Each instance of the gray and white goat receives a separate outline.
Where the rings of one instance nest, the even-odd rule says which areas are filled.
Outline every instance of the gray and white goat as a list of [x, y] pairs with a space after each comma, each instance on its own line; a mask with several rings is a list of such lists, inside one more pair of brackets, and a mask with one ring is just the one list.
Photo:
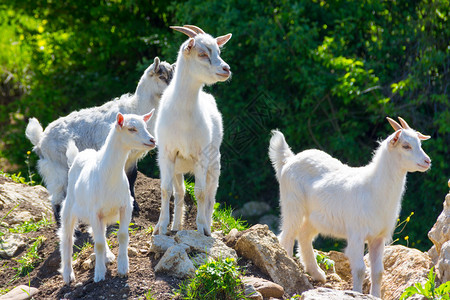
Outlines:
[[[162, 93], [166, 89], [172, 78], [174, 66], [166, 62], [161, 62], [157, 56], [151, 65], [146, 69], [139, 82], [135, 94], [125, 94], [100, 106], [75, 111], [50, 123], [44, 131], [37, 118], [31, 118], [26, 129], [26, 135], [34, 146], [34, 151], [39, 155], [38, 170], [49, 192], [56, 220], [59, 222], [59, 214], [62, 202], [66, 196], [68, 167], [67, 163], [66, 150], [69, 140], [73, 140], [79, 150], [90, 149], [99, 150], [107, 138], [111, 122], [113, 122], [118, 112], [125, 113], [144, 114], [154, 108], [158, 107]], [[131, 193], [134, 199], [134, 185], [137, 175], [137, 161], [146, 154], [149, 150], [131, 151], [124, 167], [129, 180]], [[154, 134], [154, 117], [147, 126], [150, 133]], [[134, 212], [139, 211], [139, 207], [134, 200]]]

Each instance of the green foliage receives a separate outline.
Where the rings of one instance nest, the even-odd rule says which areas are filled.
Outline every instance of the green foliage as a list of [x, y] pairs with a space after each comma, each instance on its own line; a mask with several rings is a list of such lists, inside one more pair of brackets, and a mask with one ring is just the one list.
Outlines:
[[40, 229], [41, 228], [48, 227], [55, 222], [49, 221], [45, 216], [42, 220], [35, 222], [30, 221], [26, 221], [13, 228], [9, 228], [9, 231], [13, 233], [23, 233], [34, 232]]
[[316, 252], [316, 260], [319, 266], [323, 267], [327, 270], [332, 269], [330, 270], [334, 270], [335, 262], [325, 255], [318, 252]]
[[[233, 37], [223, 50], [221, 55], [233, 72], [233, 80], [204, 88], [215, 96], [224, 121], [224, 140], [221, 148], [222, 168], [217, 200], [235, 208], [250, 199], [260, 199], [277, 207], [278, 198], [277, 183], [267, 155], [270, 129], [281, 129], [295, 152], [318, 147], [352, 166], [366, 165], [379, 139], [383, 139], [393, 131], [385, 120], [386, 116], [402, 116], [416, 129], [433, 137], [422, 146], [433, 160], [433, 168], [425, 174], [417, 173], [408, 175], [408, 188], [404, 195], [402, 219], [411, 211], [416, 211], [417, 219], [408, 225], [408, 235], [415, 247], [424, 250], [431, 246], [426, 234], [440, 213], [450, 169], [447, 159], [450, 142], [450, 107], [448, 83], [450, 79], [450, 28], [448, 24], [450, 9], [449, 0], [389, 1], [313, 1], [279, 0], [269, 2], [252, 0], [245, 3], [233, 0], [142, 1], [68, 1], [16, 0], [0, 4], [0, 129], [3, 134], [0, 144], [0, 158], [7, 158], [4, 171], [27, 174], [26, 160], [33, 167], [38, 157], [33, 153], [27, 158], [25, 151], [32, 147], [24, 135], [27, 117], [35, 116], [45, 125], [73, 110], [96, 105], [127, 92], [133, 92], [142, 73], [156, 55], [167, 61], [174, 62], [179, 46], [187, 38], [183, 34], [171, 31], [168, 25], [195, 24], [216, 36], [232, 32]], [[148, 157], [140, 163], [140, 169], [153, 176], [158, 175], [154, 157]]]
[[12, 180], [17, 183], [20, 183], [29, 185], [33, 185], [35, 182], [31, 180], [29, 181], [24, 177], [21, 176], [21, 172], [14, 174], [7, 173], [2, 170], [0, 170], [0, 176], [11, 179]]
[[196, 204], [197, 204], [197, 200], [195, 196], [195, 183], [191, 181], [185, 180], [184, 183], [185, 183], [185, 187], [186, 191], [194, 202]]
[[212, 299], [224, 300], [239, 299], [246, 299], [243, 294], [243, 284], [240, 277], [241, 273], [234, 259], [230, 258], [221, 259], [205, 263], [198, 268], [193, 278], [180, 285], [179, 293], [182, 299]]
[[214, 207], [213, 218], [213, 224], [212, 226], [214, 230], [222, 230], [224, 234], [228, 234], [231, 230], [231, 229], [235, 228], [239, 231], [242, 231], [248, 228], [248, 225], [246, 221], [239, 218], [235, 219], [232, 215], [232, 211], [231, 207], [227, 207], [226, 204], [221, 210], [220, 203], [215, 203]]
[[406, 299], [416, 294], [421, 295], [431, 300], [439, 300], [450, 299], [450, 281], [448, 281], [436, 288], [435, 277], [437, 276], [434, 272], [434, 267], [432, 267], [429, 273], [427, 282], [423, 286], [421, 283], [417, 283], [410, 287], [406, 288], [402, 295], [401, 294], [400, 300]]
[[21, 257], [17, 259], [18, 264], [19, 262], [19, 267], [15, 268], [17, 272], [15, 277], [22, 277], [27, 275], [33, 270], [34, 270], [35, 265], [42, 260], [38, 253], [39, 248], [41, 247], [46, 239], [44, 236], [40, 236], [35, 239], [35, 240], [31, 246], [25, 254]]
[[87, 250], [88, 249], [92, 248], [93, 245], [90, 243], [91, 242], [85, 241], [81, 247], [78, 246], [74, 244], [78, 251], [74, 252], [73, 255], [73, 260], [76, 260], [80, 254]]

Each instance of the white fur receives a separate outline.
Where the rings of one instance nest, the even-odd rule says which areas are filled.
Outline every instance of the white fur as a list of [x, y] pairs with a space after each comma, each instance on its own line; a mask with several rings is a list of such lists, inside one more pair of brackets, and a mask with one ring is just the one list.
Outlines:
[[97, 282], [104, 279], [106, 270], [106, 260], [111, 261], [115, 259], [106, 242], [106, 226], [120, 220], [118, 235], [119, 246], [118, 263], [118, 274], [125, 275], [128, 271], [128, 256], [127, 251], [129, 238], [128, 233], [128, 227], [131, 220], [132, 206], [133, 199], [130, 194], [129, 185], [124, 169], [127, 157], [131, 150], [147, 151], [155, 147], [155, 141], [146, 128], [147, 124], [143, 121], [150, 119], [152, 112], [142, 117], [130, 114], [122, 115], [118, 113], [116, 122], [112, 124], [104, 145], [98, 151], [87, 149], [79, 153], [73, 141], [69, 143], [67, 151], [68, 161], [72, 163], [69, 170], [68, 179], [67, 195], [62, 207], [61, 222], [61, 227], [59, 232], [61, 257], [61, 272], [66, 285], [75, 279], [72, 264], [73, 232], [77, 219], [81, 219], [91, 225], [95, 244], [96, 259], [94, 281]]
[[[109, 132], [110, 126], [118, 112], [125, 113], [144, 114], [154, 108], [158, 108], [161, 95], [171, 79], [173, 66], [165, 62], [161, 62], [156, 57], [154, 63], [147, 68], [140, 80], [134, 95], [126, 94], [117, 99], [108, 102], [101, 106], [84, 109], [73, 112], [67, 116], [59, 118], [47, 126], [45, 132], [37, 119], [31, 118], [26, 129], [26, 135], [34, 145], [34, 150], [40, 157], [38, 164], [38, 170], [43, 178], [50, 195], [51, 200], [56, 217], [59, 212], [58, 207], [66, 196], [68, 165], [65, 153], [69, 140], [73, 140], [79, 150], [91, 148], [97, 150], [102, 146]], [[146, 154], [147, 150], [142, 151], [134, 151], [129, 155], [126, 165], [127, 174], [136, 167], [137, 160]], [[153, 135], [154, 131], [154, 119], [148, 125], [148, 129]]]
[[[385, 242], [391, 239], [400, 209], [402, 195], [404, 191], [407, 172], [425, 171], [430, 167], [431, 161], [422, 148], [417, 132], [411, 129], [400, 129], [383, 141], [375, 152], [371, 163], [363, 167], [349, 167], [321, 150], [306, 150], [295, 155], [290, 149], [281, 132], [275, 130], [270, 141], [269, 154], [280, 185], [280, 201], [282, 221], [280, 239], [281, 244], [292, 257], [294, 241], [298, 241], [300, 254], [307, 271], [314, 280], [326, 281], [325, 273], [317, 266], [311, 243], [318, 233], [340, 238], [346, 238], [348, 243], [346, 253], [351, 263], [354, 291], [362, 292], [365, 267], [363, 259], [365, 242], [368, 242], [370, 256], [372, 281], [371, 294], [381, 297], [381, 280], [383, 268], [382, 260]], [[413, 148], [409, 150], [403, 148], [407, 143]]]
[[[206, 84], [212, 84], [218, 81], [226, 81], [230, 76], [229, 66], [220, 58], [220, 47], [230, 38], [231, 34], [219, 46], [216, 39], [207, 34], [199, 34], [182, 43], [178, 56], [173, 80], [163, 94], [156, 121], [155, 133], [158, 140], [158, 160], [161, 176], [162, 203], [159, 221], [155, 227], [154, 234], [166, 234], [170, 219], [169, 212], [169, 199], [174, 191], [175, 204], [172, 230], [180, 230], [183, 222], [184, 208], [184, 173], [193, 172], [195, 176], [195, 194], [198, 204], [197, 217], [196, 222], [198, 231], [207, 235], [211, 234], [211, 221], [220, 172], [220, 154], [219, 150], [222, 140], [222, 119], [213, 96], [204, 92], [201, 88]], [[205, 53], [208, 57], [200, 57], [201, 53]]]

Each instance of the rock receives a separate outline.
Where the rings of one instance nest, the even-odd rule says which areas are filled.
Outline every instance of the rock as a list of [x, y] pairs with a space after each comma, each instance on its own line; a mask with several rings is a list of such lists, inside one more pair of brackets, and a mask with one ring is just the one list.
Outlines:
[[24, 236], [20, 234], [12, 233], [6, 235], [2, 238], [0, 238], [0, 257], [5, 259], [9, 259], [15, 256], [22, 250], [26, 247], [26, 240]]
[[263, 300], [263, 296], [250, 284], [244, 284], [244, 294], [246, 298], [246, 299], [257, 300]]
[[16, 287], [5, 295], [0, 296], [0, 300], [24, 300], [31, 299], [40, 291], [36, 288], [24, 285], [21, 285]]
[[240, 232], [235, 228], [234, 228], [224, 237], [225, 242], [229, 247], [234, 248], [235, 245], [238, 238], [239, 237], [240, 237], [242, 232]]
[[283, 287], [275, 283], [261, 278], [253, 277], [244, 277], [242, 281], [246, 284], [251, 285], [255, 288], [255, 290], [261, 294], [263, 298], [282, 298], [284, 294], [284, 290]]
[[[449, 247], [450, 239], [450, 193], [447, 194], [443, 205], [443, 209], [432, 229], [429, 231], [428, 236], [434, 245], [428, 252], [433, 262], [436, 267], [437, 274], [440, 282], [445, 282], [450, 280], [450, 245]], [[449, 182], [450, 185], [450, 179]]]
[[197, 231], [187, 230], [181, 230], [175, 235], [174, 239], [177, 243], [182, 244], [188, 245], [190, 249], [189, 249], [188, 253], [193, 252], [206, 252], [210, 258], [214, 259], [223, 258], [232, 258], [237, 260], [237, 255], [235, 250], [229, 247], [223, 242], [220, 239], [203, 235]]
[[262, 271], [270, 276], [274, 282], [282, 286], [288, 294], [300, 293], [313, 287], [305, 275], [303, 267], [287, 255], [286, 251], [280, 245], [276, 236], [269, 230], [267, 225], [263, 225], [257, 224], [242, 233], [236, 242], [235, 249], [240, 255], [253, 261]]
[[168, 249], [176, 244], [176, 243], [173, 237], [171, 237], [164, 235], [153, 235], [155, 236], [151, 236], [150, 245], [150, 249], [148, 250], [152, 253], [156, 253], [161, 254], [165, 253]]
[[37, 221], [37, 219], [28, 211], [20, 211], [11, 215], [9, 222], [11, 225], [20, 224], [25, 223], [23, 222]]
[[89, 270], [94, 268], [94, 261], [90, 258], [89, 258], [83, 262], [81, 266], [83, 270]]
[[[384, 299], [399, 299], [404, 290], [408, 287], [418, 282], [424, 284], [427, 280], [429, 271], [432, 265], [430, 257], [425, 253], [423, 253], [417, 249], [409, 248], [399, 245], [385, 247], [384, 255], [384, 268], [381, 291]], [[364, 260], [368, 260], [367, 254]]]
[[[346, 291], [335, 290], [327, 288], [316, 288], [318, 289], [311, 290], [304, 292], [301, 296], [301, 300], [356, 300], [354, 299], [363, 300], [377, 300], [381, 298], [379, 298], [369, 295], [358, 293], [359, 292], [344, 290]], [[390, 299], [389, 297], [385, 299]]]
[[242, 217], [245, 219], [252, 217], [258, 217], [271, 210], [271, 209], [270, 205], [264, 202], [252, 201], [245, 203], [242, 208], [233, 211], [232, 214], [235, 217]]
[[132, 247], [128, 247], [128, 256], [131, 257], [136, 257], [138, 254], [138, 250], [136, 248]]
[[443, 245], [442, 244], [441, 251], [437, 265], [437, 268], [440, 281], [443, 283], [450, 281], [450, 241], [446, 241]]
[[155, 268], [155, 272], [163, 272], [181, 279], [194, 276], [195, 272], [195, 268], [192, 262], [189, 258], [187, 254], [187, 250], [189, 249], [189, 246], [182, 244], [178, 244], [169, 248], [164, 254], [161, 259], [158, 263]]
[[439, 216], [436, 222], [428, 234], [429, 239], [432, 241], [439, 256], [441, 249], [442, 245], [446, 242], [450, 240], [450, 193], [446, 195], [445, 200], [443, 206], [443, 211]]

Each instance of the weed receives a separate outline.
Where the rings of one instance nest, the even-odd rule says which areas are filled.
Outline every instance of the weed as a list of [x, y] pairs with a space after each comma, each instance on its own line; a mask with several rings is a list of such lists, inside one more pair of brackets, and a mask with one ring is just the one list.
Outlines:
[[424, 286], [420, 283], [415, 283], [413, 286], [406, 288], [402, 295], [401, 294], [400, 300], [406, 299], [416, 294], [421, 295], [431, 300], [450, 300], [450, 280], [436, 288], [435, 279], [436, 274], [434, 272], [434, 267], [432, 267], [428, 275], [428, 279]]
[[241, 218], [235, 219], [232, 215], [232, 211], [231, 207], [224, 206], [224, 208], [220, 210], [220, 203], [216, 203], [214, 206], [213, 219], [213, 230], [222, 230], [224, 234], [228, 234], [231, 230], [231, 229], [235, 228], [240, 231], [247, 229], [248, 225], [246, 221], [239, 219]]
[[92, 247], [92, 244], [87, 241], [85, 241], [83, 245], [80, 247], [76, 245], [74, 245], [78, 250], [77, 252], [73, 253], [73, 260], [75, 261], [81, 253], [82, 253], [87, 249]]
[[196, 183], [185, 180], [184, 182], [185, 184], [185, 188], [187, 192], [190, 196], [192, 200], [193, 200], [195, 204], [197, 204], [197, 200], [195, 196], [195, 184]]
[[9, 231], [13, 233], [27, 233], [36, 231], [41, 228], [50, 226], [50, 225], [54, 223], [55, 222], [50, 221], [46, 218], [44, 217], [43, 219], [37, 222], [26, 221], [23, 223], [13, 228], [10, 228]]
[[[398, 235], [403, 232], [407, 224], [410, 222], [411, 218], [414, 214], [414, 212], [411, 212], [409, 216], [404, 219], [406, 220], [401, 221], [398, 217], [397, 222], [397, 224], [395, 228], [394, 235]], [[407, 247], [409, 243], [409, 236], [407, 235], [403, 238], [406, 241]], [[397, 238], [396, 239], [392, 241], [391, 245], [400, 240], [401, 239]]]
[[154, 300], [156, 300], [156, 298], [155, 298], [151, 289], [150, 288], [147, 292], [147, 293], [144, 294], [144, 297], [140, 297], [139, 299]]
[[27, 181], [27, 179], [21, 176], [21, 172], [20, 172], [16, 174], [11, 174], [7, 173], [2, 170], [0, 170], [0, 176], [13, 180], [14, 182], [29, 185], [34, 185], [35, 183], [33, 180]]
[[148, 234], [152, 234], [154, 230], [153, 226], [150, 225], [148, 228], [144, 229], [144, 233], [148, 235]]
[[234, 259], [230, 258], [220, 259], [205, 263], [198, 268], [193, 278], [181, 284], [178, 292], [182, 299], [202, 299], [206, 300], [213, 299], [247, 299], [243, 293], [243, 284], [241, 280], [241, 273]]
[[319, 266], [320, 264], [321, 268], [322, 266], [327, 270], [331, 269], [332, 270], [334, 271], [335, 262], [325, 255], [320, 253], [316, 252], [316, 260]]
[[15, 277], [22, 277], [27, 275], [33, 270], [35, 266], [42, 258], [38, 255], [38, 251], [46, 239], [44, 236], [40, 236], [35, 239], [35, 240], [27, 252], [20, 258], [16, 260], [19, 264], [19, 267], [15, 268], [17, 272], [16, 273]]

